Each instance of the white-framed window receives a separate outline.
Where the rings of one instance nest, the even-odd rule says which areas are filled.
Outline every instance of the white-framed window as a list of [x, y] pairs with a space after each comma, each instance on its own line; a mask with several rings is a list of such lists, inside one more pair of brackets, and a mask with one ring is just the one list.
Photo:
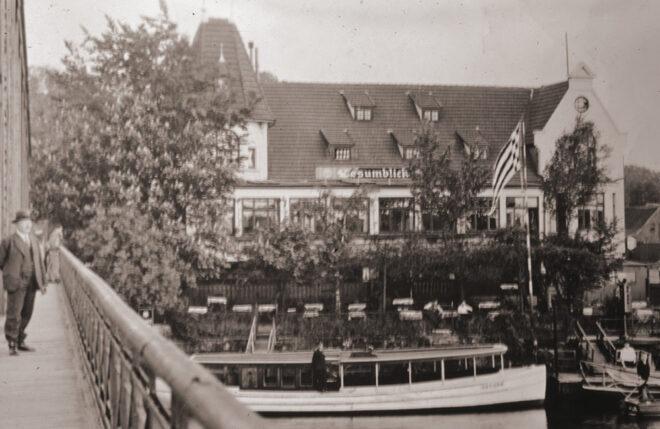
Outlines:
[[251, 169], [257, 168], [256, 167], [256, 148], [248, 148], [247, 151], [246, 164], [246, 168]]
[[369, 198], [361, 198], [358, 200], [353, 200], [353, 204], [346, 204], [349, 200], [345, 198], [336, 197], [332, 199], [334, 218], [334, 222], [342, 222], [349, 231], [358, 234], [367, 234], [369, 231]]
[[361, 121], [370, 121], [372, 118], [372, 113], [370, 108], [358, 107], [356, 109], [356, 120]]
[[419, 149], [415, 147], [406, 147], [408, 148], [404, 148], [404, 159], [409, 160], [419, 157]]
[[379, 198], [379, 221], [381, 233], [400, 233], [414, 231], [414, 215], [412, 199], [408, 198]]
[[[524, 227], [526, 219], [525, 210], [525, 203], [523, 197], [506, 197], [506, 223], [507, 227], [515, 226]], [[527, 205], [530, 224], [530, 229], [533, 235], [538, 234], [539, 228], [539, 199], [536, 197], [527, 197]]]
[[489, 231], [493, 231], [498, 228], [499, 208], [499, 204], [497, 204], [495, 212], [490, 216], [489, 213], [491, 206], [491, 198], [478, 198], [476, 210], [468, 216], [468, 220], [467, 225], [468, 231], [476, 231], [480, 232]]
[[597, 225], [605, 222], [604, 213], [604, 193], [600, 193], [595, 196], [590, 203], [582, 207], [578, 208], [577, 212], [578, 224], [578, 230], [589, 230], [594, 229]]
[[248, 234], [257, 232], [272, 225], [279, 224], [279, 211], [280, 203], [279, 199], [259, 198], [247, 198], [242, 200], [242, 234]]
[[350, 160], [351, 158], [351, 149], [349, 148], [335, 148], [334, 152], [334, 156], [335, 160], [341, 161]]
[[315, 198], [291, 198], [289, 204], [289, 218], [292, 223], [297, 224], [314, 232], [319, 232], [321, 229], [323, 220], [322, 216], [325, 212], [323, 199]]
[[423, 116], [425, 121], [436, 122], [439, 120], [439, 111], [437, 110], [424, 110]]

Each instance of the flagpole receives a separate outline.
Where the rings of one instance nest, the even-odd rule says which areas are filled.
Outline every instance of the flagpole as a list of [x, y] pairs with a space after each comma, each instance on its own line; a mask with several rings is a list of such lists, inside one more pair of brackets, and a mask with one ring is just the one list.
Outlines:
[[525, 122], [523, 117], [522, 123], [521, 138], [522, 161], [521, 176], [521, 186], [523, 194], [525, 216], [526, 236], [527, 258], [528, 281], [530, 308], [530, 315], [533, 316], [533, 280], [532, 273], [531, 250], [530, 225], [527, 192], [527, 164], [526, 155], [525, 132]]

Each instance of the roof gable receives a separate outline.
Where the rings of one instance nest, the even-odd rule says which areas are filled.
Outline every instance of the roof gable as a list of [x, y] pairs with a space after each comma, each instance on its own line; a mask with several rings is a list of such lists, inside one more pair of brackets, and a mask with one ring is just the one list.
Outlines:
[[626, 234], [633, 234], [637, 233], [658, 209], [658, 207], [626, 207], [625, 212], [625, 218]]
[[274, 117], [260, 86], [239, 32], [235, 25], [229, 20], [214, 18], [200, 24], [193, 41], [193, 46], [204, 63], [209, 64], [219, 63], [222, 58], [226, 61], [220, 63], [220, 73], [227, 75], [229, 86], [233, 91], [240, 105], [250, 109], [249, 117], [254, 120], [273, 121]]

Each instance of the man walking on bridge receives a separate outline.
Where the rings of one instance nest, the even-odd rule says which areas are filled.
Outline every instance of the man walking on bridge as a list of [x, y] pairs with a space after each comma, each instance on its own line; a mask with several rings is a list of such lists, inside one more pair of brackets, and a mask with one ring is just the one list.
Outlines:
[[3, 239], [0, 245], [0, 269], [3, 273], [3, 282], [4, 288], [7, 292], [7, 306], [4, 330], [9, 346], [10, 355], [17, 355], [19, 351], [35, 351], [25, 344], [25, 330], [31, 318], [37, 289], [41, 290], [42, 294], [46, 292], [45, 269], [38, 241], [35, 236], [31, 234], [32, 226], [32, 221], [28, 212], [24, 211], [18, 211], [13, 222], [16, 226], [16, 232], [12, 235]]

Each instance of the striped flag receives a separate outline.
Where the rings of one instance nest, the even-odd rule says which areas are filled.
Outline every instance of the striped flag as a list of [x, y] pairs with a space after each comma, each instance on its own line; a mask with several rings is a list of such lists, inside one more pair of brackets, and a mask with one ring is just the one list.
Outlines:
[[492, 203], [489, 216], [493, 215], [497, 209], [499, 200], [499, 195], [502, 189], [521, 168], [520, 151], [523, 138], [523, 127], [524, 129], [523, 119], [521, 118], [512, 134], [507, 142], [500, 152], [496, 161], [495, 166], [492, 183], [493, 194]]

